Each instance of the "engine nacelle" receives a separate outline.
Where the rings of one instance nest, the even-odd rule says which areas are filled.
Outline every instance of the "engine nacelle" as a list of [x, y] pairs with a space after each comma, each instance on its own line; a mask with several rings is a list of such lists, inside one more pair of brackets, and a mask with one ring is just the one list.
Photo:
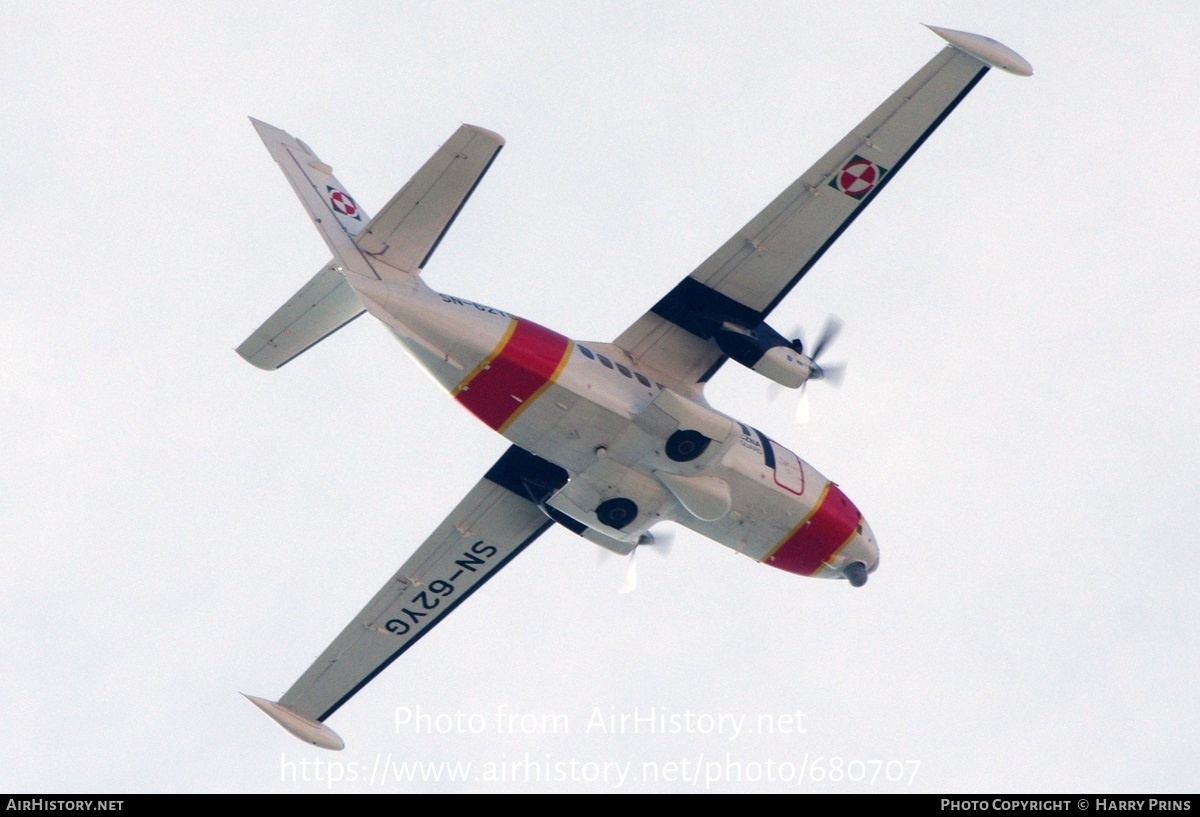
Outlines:
[[584, 523], [568, 515], [559, 509], [546, 505], [541, 505], [542, 510], [550, 518], [572, 532], [590, 542], [619, 555], [628, 555], [637, 546], [653, 539], [648, 533], [641, 533], [638, 539], [633, 541], [616, 539], [589, 527]]
[[806, 382], [818, 368], [812, 359], [797, 349], [794, 345], [765, 323], [760, 323], [757, 327], [750, 329], [726, 322], [715, 334], [714, 338], [723, 352], [740, 364], [787, 388], [798, 388]]

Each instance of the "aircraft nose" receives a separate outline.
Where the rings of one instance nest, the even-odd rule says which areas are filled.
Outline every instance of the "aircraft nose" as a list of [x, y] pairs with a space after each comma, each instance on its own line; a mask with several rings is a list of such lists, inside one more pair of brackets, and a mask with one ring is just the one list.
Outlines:
[[877, 569], [880, 557], [878, 545], [870, 526], [862, 519], [859, 530], [839, 555], [842, 565], [841, 572], [853, 587], [860, 587], [866, 583], [869, 574]]

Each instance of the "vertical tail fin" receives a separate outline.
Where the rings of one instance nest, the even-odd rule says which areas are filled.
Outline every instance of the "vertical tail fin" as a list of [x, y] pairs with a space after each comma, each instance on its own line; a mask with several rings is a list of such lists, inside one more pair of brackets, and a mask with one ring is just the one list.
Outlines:
[[351, 271], [376, 277], [365, 265], [353, 239], [369, 224], [366, 215], [333, 174], [332, 168], [320, 160], [305, 143], [282, 130], [252, 118], [252, 123], [309, 214], [338, 263]]

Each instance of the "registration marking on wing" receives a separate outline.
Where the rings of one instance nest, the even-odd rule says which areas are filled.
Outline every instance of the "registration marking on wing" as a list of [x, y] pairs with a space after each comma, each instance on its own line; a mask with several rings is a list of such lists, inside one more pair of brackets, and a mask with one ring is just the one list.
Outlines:
[[459, 569], [445, 579], [435, 579], [420, 585], [428, 588], [417, 593], [397, 612], [384, 623], [383, 627], [388, 633], [401, 636], [408, 635], [414, 628], [424, 624], [421, 620], [430, 616], [430, 612], [438, 608], [442, 601], [450, 599], [460, 588], [454, 584], [466, 570], [475, 575], [477, 568], [482, 569], [500, 551], [495, 547], [480, 540], [469, 546], [454, 563]]

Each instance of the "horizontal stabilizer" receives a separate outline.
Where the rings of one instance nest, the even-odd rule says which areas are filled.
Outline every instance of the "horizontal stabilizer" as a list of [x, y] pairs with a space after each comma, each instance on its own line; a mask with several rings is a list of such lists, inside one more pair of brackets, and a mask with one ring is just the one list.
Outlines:
[[[492, 131], [469, 125], [462, 125], [434, 154], [356, 237], [355, 242], [365, 254], [405, 273], [419, 273], [504, 144], [504, 139]], [[381, 278], [388, 278], [387, 273], [376, 268]]]
[[332, 263], [323, 268], [259, 328], [237, 348], [238, 354], [256, 367], [267, 370], [277, 369], [362, 314], [365, 309], [340, 272]]

